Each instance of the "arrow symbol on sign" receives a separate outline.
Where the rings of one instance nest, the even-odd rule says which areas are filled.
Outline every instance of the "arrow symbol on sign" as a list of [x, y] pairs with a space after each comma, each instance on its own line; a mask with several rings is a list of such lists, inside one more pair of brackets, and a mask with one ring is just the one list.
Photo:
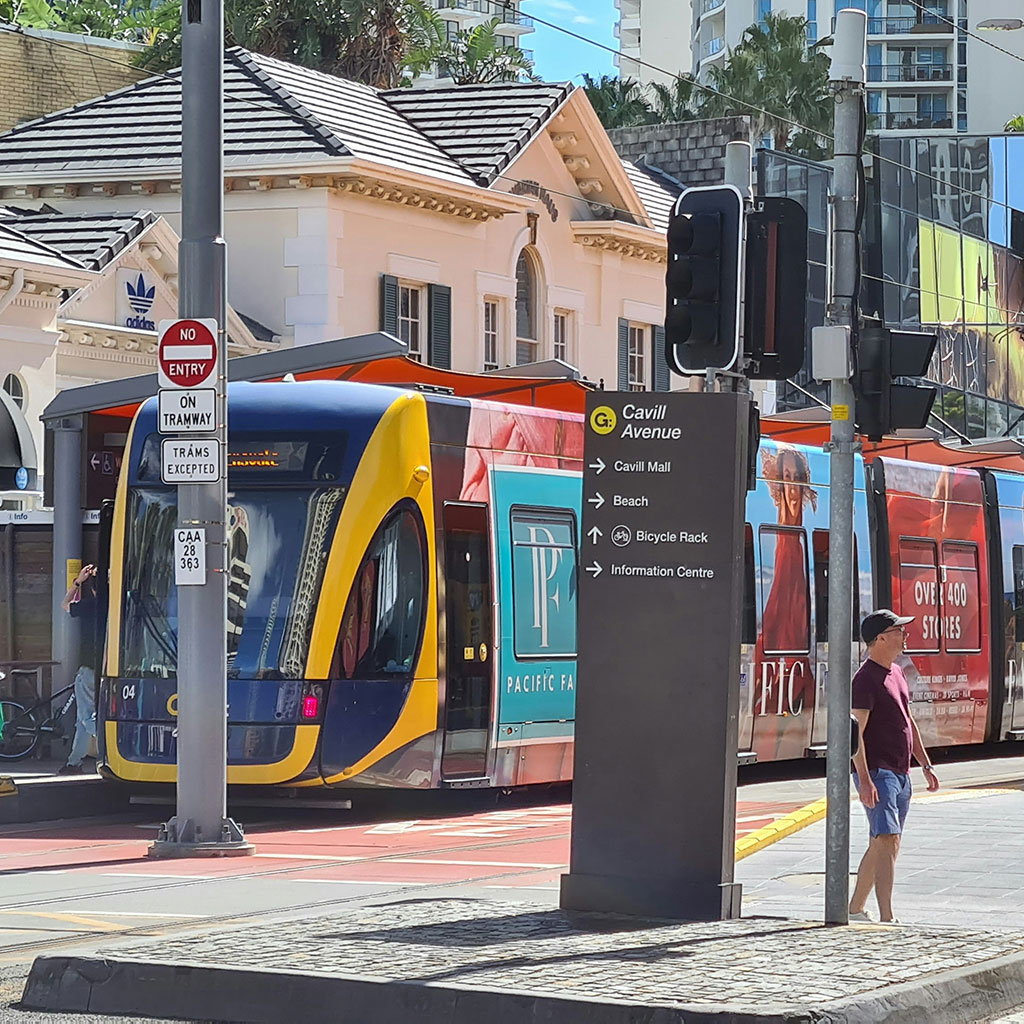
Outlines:
[[99, 469], [98, 468], [100, 460], [98, 453], [93, 453], [90, 457], [90, 465], [93, 470]]
[[588, 531], [588, 535], [591, 537], [593, 544], [596, 544], [599, 537], [603, 536], [602, 531], [595, 525]]
[[599, 456], [594, 463], [589, 464], [588, 468], [595, 469], [598, 476], [606, 469], [606, 465]]
[[593, 578], [596, 579], [601, 574], [603, 570], [600, 564], [595, 561], [592, 566], [585, 567], [585, 571], [592, 574]]
[[599, 509], [605, 502], [605, 500], [600, 492], [596, 492], [596, 496], [588, 499], [588, 503], [591, 503], [595, 505], [595, 509]]

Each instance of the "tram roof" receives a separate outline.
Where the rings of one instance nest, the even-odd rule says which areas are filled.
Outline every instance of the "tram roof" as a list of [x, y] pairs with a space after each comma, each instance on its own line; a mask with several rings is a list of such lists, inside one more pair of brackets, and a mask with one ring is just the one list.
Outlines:
[[[969, 468], [994, 468], [1019, 472], [1024, 471], [1024, 440], [1010, 437], [985, 438], [963, 443], [943, 439], [929, 428], [912, 436], [893, 436], [876, 443], [861, 437], [863, 457], [869, 462], [880, 456], [929, 464]], [[809, 409], [772, 417], [761, 417], [761, 435], [783, 442], [821, 448], [829, 441], [830, 427], [827, 409]]]
[[[575, 371], [566, 366], [563, 375], [475, 374], [439, 369], [408, 358], [406, 344], [383, 331], [370, 334], [230, 359], [228, 363], [228, 381], [276, 381], [291, 373], [295, 380], [343, 380], [422, 389], [460, 396], [583, 414], [586, 394], [594, 385], [571, 376]], [[63, 390], [46, 407], [41, 418], [48, 423], [66, 416], [89, 413], [130, 419], [144, 401], [158, 392], [157, 375], [152, 373]], [[544, 364], [537, 364], [540, 372], [550, 369]], [[559, 373], [563, 364], [549, 368]], [[517, 367], [518, 372], [530, 367]]]

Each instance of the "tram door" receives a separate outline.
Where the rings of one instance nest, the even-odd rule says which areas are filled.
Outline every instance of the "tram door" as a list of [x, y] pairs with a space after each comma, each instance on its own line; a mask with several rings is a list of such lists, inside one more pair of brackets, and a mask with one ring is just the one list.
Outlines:
[[444, 506], [445, 569], [446, 573], [446, 680], [445, 727], [441, 772], [444, 779], [482, 778], [486, 775], [488, 744], [491, 714], [493, 645], [492, 614], [493, 597], [490, 566], [487, 506], [451, 503]]

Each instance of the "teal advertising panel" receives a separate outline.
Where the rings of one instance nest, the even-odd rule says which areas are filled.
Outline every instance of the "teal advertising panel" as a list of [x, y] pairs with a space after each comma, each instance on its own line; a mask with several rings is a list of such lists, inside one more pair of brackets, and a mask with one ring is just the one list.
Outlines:
[[578, 473], [529, 467], [495, 466], [491, 472], [494, 512], [500, 633], [498, 693], [498, 719], [499, 723], [565, 722], [565, 732], [570, 733], [575, 704], [577, 642], [576, 624], [581, 477]]

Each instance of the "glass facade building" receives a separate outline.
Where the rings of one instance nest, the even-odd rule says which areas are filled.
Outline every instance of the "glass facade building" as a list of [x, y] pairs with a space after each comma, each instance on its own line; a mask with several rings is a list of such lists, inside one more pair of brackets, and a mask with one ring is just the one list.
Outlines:
[[[862, 238], [861, 313], [910, 330], [935, 330], [939, 339], [929, 376], [941, 388], [932, 424], [948, 434], [976, 438], [1024, 434], [1024, 137], [875, 137], [867, 181]], [[808, 330], [824, 321], [827, 292], [827, 195], [830, 168], [773, 151], [759, 152], [759, 183], [765, 195], [791, 195], [806, 207], [811, 227], [809, 246]], [[808, 363], [792, 385], [779, 382], [779, 410], [810, 405], [807, 392], [827, 401], [827, 388], [810, 380]]]

